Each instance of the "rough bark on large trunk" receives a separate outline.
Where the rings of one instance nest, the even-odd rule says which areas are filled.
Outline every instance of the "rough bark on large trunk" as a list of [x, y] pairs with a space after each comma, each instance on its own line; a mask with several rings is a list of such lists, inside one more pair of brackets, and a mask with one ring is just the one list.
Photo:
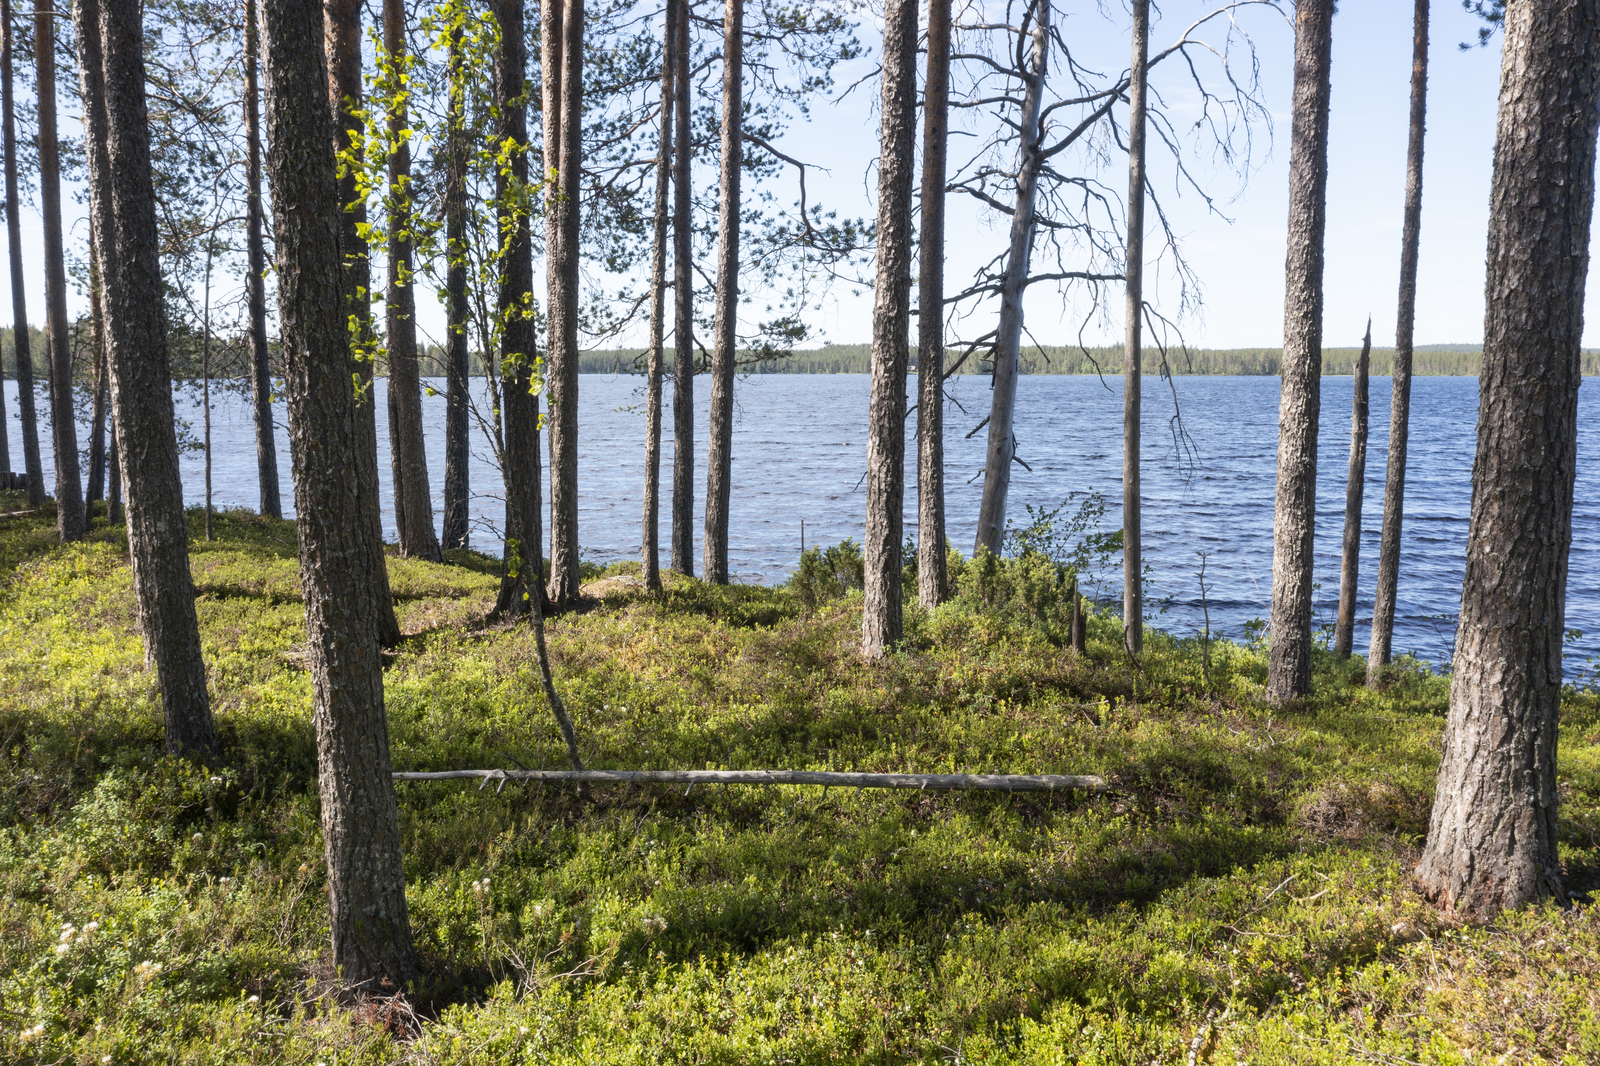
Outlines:
[[1336, 620], [1333, 651], [1341, 659], [1349, 659], [1352, 652], [1359, 570], [1359, 558], [1368, 430], [1368, 376], [1371, 345], [1370, 317], [1355, 371], [1353, 389], [1351, 449], [1348, 468], [1345, 518], [1342, 541], [1340, 597]]
[[1561, 894], [1557, 845], [1557, 740], [1568, 558], [1571, 541], [1583, 311], [1593, 208], [1596, 134], [1600, 116], [1600, 0], [1513, 0], [1507, 7], [1488, 241], [1483, 363], [1466, 570], [1441, 763], [1427, 843], [1416, 875], [1424, 892], [1438, 902], [1480, 920], [1533, 900]]
[[1295, 11], [1295, 78], [1293, 91], [1285, 310], [1274, 526], [1274, 554], [1267, 692], [1271, 700], [1281, 701], [1310, 694], [1311, 617], [1318, 429], [1320, 410], [1321, 344], [1331, 42], [1332, 0], [1301, 0]]
[[689, 82], [691, 6], [689, 0], [667, 0], [679, 8], [673, 51], [675, 66], [675, 126], [678, 133], [673, 172], [674, 198], [673, 218], [674, 240], [674, 353], [673, 386], [674, 442], [670, 568], [681, 574], [693, 576], [694, 435], [695, 417], [693, 393], [696, 362], [693, 332], [694, 282], [692, 270], [691, 181], [692, 129], [690, 125], [690, 86]]
[[1145, 162], [1149, 0], [1134, 0], [1129, 93], [1129, 185], [1127, 217], [1123, 452], [1123, 624], [1125, 648], [1130, 655], [1140, 655], [1143, 640], [1140, 428], [1142, 392], [1142, 274], [1144, 251]]
[[661, 411], [665, 332], [666, 251], [669, 207], [668, 201], [673, 139], [673, 111], [675, 99], [675, 45], [679, 12], [678, 4], [668, 1], [666, 11], [661, 82], [661, 108], [656, 177], [650, 308], [650, 345], [647, 357], [646, 408], [646, 447], [641, 552], [643, 577], [647, 590], [661, 588], [659, 568], [659, 522]]
[[60, 187], [59, 144], [57, 137], [54, 25], [55, 12], [53, 0], [35, 0], [36, 101], [38, 124], [38, 147], [47, 321], [47, 342], [51, 366], [50, 385], [58, 534], [63, 542], [81, 539], [87, 531], [73, 401], [73, 361], [66, 306], [66, 285]]
[[1022, 113], [1019, 120], [1019, 159], [1016, 200], [1001, 291], [1002, 306], [993, 358], [992, 398], [982, 496], [974, 552], [982, 548], [998, 555], [1004, 533], [1008, 490], [1015, 450], [1013, 425], [1025, 294], [1036, 227], [1035, 218], [1038, 179], [1043, 160], [1041, 152], [1041, 109], [1050, 42], [1051, 0], [1035, 0], [1028, 14], [1033, 24]]
[[1429, 0], [1416, 0], [1414, 15], [1414, 38], [1406, 182], [1395, 349], [1392, 373], [1391, 421], [1389, 438], [1383, 514], [1368, 661], [1368, 684], [1377, 684], [1390, 659], [1397, 594], [1409, 422], [1417, 273], [1419, 256], [1429, 31]]
[[725, 0], [722, 105], [719, 194], [717, 290], [713, 324], [712, 380], [708, 420], [708, 453], [703, 552], [704, 577], [710, 583], [725, 584], [729, 581], [728, 548], [731, 478], [734, 370], [736, 361], [742, 152], [743, 0]]
[[918, 592], [920, 605], [930, 611], [944, 600], [948, 584], [944, 496], [943, 411], [945, 214], [951, 15], [951, 0], [929, 0], [926, 79], [924, 92], [923, 167], [921, 178], [921, 231], [919, 237], [918, 316]]
[[447, 319], [445, 347], [447, 381], [446, 388], [445, 464], [441, 542], [444, 549], [465, 548], [469, 542], [469, 378], [466, 221], [467, 215], [465, 104], [463, 86], [464, 65], [459, 30], [452, 33], [448, 56], [448, 117], [445, 216], [447, 265], [445, 298]]
[[904, 441], [910, 308], [911, 204], [915, 167], [917, 0], [888, 0], [884, 14], [883, 73], [881, 107], [876, 267], [867, 451], [863, 635], [862, 652], [870, 658], [880, 657], [903, 637], [902, 568], [904, 473]]
[[[561, 608], [576, 603], [580, 588], [577, 496], [577, 443], [579, 231], [584, 0], [552, 0], [542, 28], [546, 165], [557, 170], [547, 201], [546, 249], [549, 292], [548, 304], [549, 408], [551, 504], [551, 568], [549, 596]], [[558, 8], [561, 16], [551, 24], [550, 17]]]
[[271, 405], [271, 379], [266, 328], [264, 218], [261, 196], [261, 150], [259, 120], [259, 20], [256, 0], [246, 0], [244, 38], [245, 57], [244, 116], [247, 152], [246, 187], [247, 221], [247, 286], [249, 358], [261, 514], [275, 518], [282, 518], [281, 497]]
[[263, 25], [269, 179], [275, 212], [280, 306], [303, 595], [305, 600], [318, 753], [318, 783], [324, 828], [334, 965], [344, 983], [373, 991], [400, 985], [417, 972], [407, 916], [397, 811], [393, 792], [373, 591], [374, 559], [360, 505], [349, 492], [348, 475], [359, 449], [340, 243], [342, 199], [335, 179], [334, 132], [329, 111], [306, 103], [319, 100], [328, 83], [323, 52], [316, 47], [323, 16], [318, 0], [273, 0], [265, 5]]
[[0, 122], [3, 126], [5, 185], [9, 263], [13, 310], [13, 338], [16, 361], [18, 417], [21, 423], [24, 471], [26, 475], [29, 507], [38, 507], [45, 498], [41, 458], [39, 448], [34, 376], [29, 338], [22, 256], [13, 91], [13, 63], [14, 41], [10, 0], [0, 0]]
[[102, 284], [115, 444], [115, 454], [127, 474], [128, 537], [135, 593], [147, 661], [154, 666], [162, 694], [167, 750], [202, 753], [216, 747], [192, 585], [174, 419], [154, 190], [151, 173], [141, 10], [139, 0], [77, 0], [75, 9], [86, 137], [92, 227]]
[[[381, 646], [391, 646], [401, 639], [386, 568], [379, 488], [373, 361], [351, 356], [351, 372], [362, 388], [356, 404], [357, 447], [353, 466], [355, 489], [365, 521], [368, 550], [372, 555], [378, 638]], [[362, 106], [361, 0], [326, 0], [324, 33], [333, 142], [336, 152], [349, 150], [353, 135], [361, 132], [363, 119], [356, 113]], [[358, 194], [353, 168], [339, 181], [341, 276], [347, 314], [356, 317], [363, 344], [370, 347], [372, 335], [371, 310], [371, 271], [367, 245], [360, 232], [368, 217], [364, 199]]]

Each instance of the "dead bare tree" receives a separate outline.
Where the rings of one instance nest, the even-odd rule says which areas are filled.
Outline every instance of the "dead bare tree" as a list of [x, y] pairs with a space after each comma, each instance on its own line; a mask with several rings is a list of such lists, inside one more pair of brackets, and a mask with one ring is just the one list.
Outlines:
[[1352, 654], [1359, 569], [1360, 544], [1368, 429], [1368, 376], [1371, 345], [1371, 324], [1370, 316], [1354, 375], [1352, 413], [1352, 431], [1347, 482], [1346, 507], [1342, 543], [1340, 595], [1333, 645], [1334, 655], [1347, 660]]

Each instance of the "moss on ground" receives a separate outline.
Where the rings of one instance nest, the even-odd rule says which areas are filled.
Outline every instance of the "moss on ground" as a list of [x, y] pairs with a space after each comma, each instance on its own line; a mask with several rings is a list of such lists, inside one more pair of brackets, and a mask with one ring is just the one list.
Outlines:
[[[1086, 657], [1060, 647], [1044, 628], [960, 603], [912, 616], [906, 648], [878, 665], [857, 656], [859, 593], [805, 611], [791, 591], [678, 581], [654, 598], [611, 580], [607, 600], [550, 623], [554, 665], [592, 766], [615, 768], [753, 767], [1103, 773], [1115, 786], [1106, 796], [915, 794], [805, 789], [598, 789], [587, 807], [558, 787], [399, 784], [412, 923], [428, 977], [408, 998], [341, 1007], [326, 962], [327, 916], [293, 525], [229, 511], [191, 555], [222, 750], [209, 767], [162, 757], [158, 703], [138, 640], [124, 540], [98, 519], [89, 543], [54, 547], [44, 512], [0, 521], [0, 1061], [23, 1063], [905, 1063], [1431, 1063], [1600, 1061], [1600, 920], [1588, 906], [1530, 908], [1482, 929], [1457, 926], [1423, 904], [1406, 877], [1427, 824], [1447, 682], [1409, 663], [1380, 695], [1360, 687], [1361, 665], [1317, 656], [1317, 695], [1289, 712], [1264, 705], [1260, 647], [1214, 644], [1207, 682], [1196, 643], [1155, 635], [1139, 669], [1121, 654], [1117, 619], [1093, 617]], [[389, 561], [405, 640], [386, 669], [395, 767], [409, 769], [561, 764], [564, 753], [537, 683], [527, 630], [480, 625], [497, 585], [494, 561], [459, 553], [445, 566]], [[1561, 729], [1562, 855], [1569, 886], [1581, 892], [1600, 879], [1600, 699], [1569, 691]]]

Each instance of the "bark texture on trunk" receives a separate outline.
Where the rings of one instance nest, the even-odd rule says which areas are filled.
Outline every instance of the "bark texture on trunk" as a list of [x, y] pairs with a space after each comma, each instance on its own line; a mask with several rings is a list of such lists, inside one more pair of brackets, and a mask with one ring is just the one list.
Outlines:
[[21, 423], [24, 471], [26, 475], [29, 507], [39, 507], [45, 498], [38, 432], [33, 366], [29, 340], [21, 241], [14, 104], [13, 64], [14, 40], [10, 0], [0, 0], [0, 122], [3, 126], [5, 185], [9, 263], [13, 310], [13, 336], [16, 361], [18, 417]]
[[1333, 650], [1340, 659], [1349, 659], [1352, 653], [1359, 571], [1360, 545], [1368, 430], [1368, 376], [1371, 345], [1370, 316], [1354, 375], [1351, 446], [1347, 479], [1346, 504], [1342, 543], [1340, 597], [1336, 620]]
[[75, 0], [92, 224], [102, 285], [115, 445], [113, 465], [126, 468], [128, 533], [134, 587], [147, 661], [155, 667], [162, 695], [167, 750], [204, 754], [216, 746], [194, 598], [176, 440], [164, 305], [165, 287], [158, 260], [158, 233], [150, 157], [140, 0]]
[[1593, 209], [1596, 130], [1600, 123], [1600, 3], [1595, 0], [1513, 0], [1507, 7], [1488, 241], [1484, 351], [1467, 562], [1442, 757], [1428, 839], [1417, 874], [1421, 889], [1435, 901], [1478, 919], [1561, 892], [1557, 846], [1557, 738], [1569, 549], [1571, 542], [1583, 309]]
[[[546, 247], [549, 296], [547, 304], [549, 373], [548, 377], [551, 499], [551, 567], [549, 597], [560, 608], [576, 603], [580, 589], [578, 525], [577, 454], [579, 233], [584, 0], [554, 0], [542, 24], [546, 165], [557, 170], [547, 201]], [[550, 21], [559, 8], [560, 18]]]
[[692, 128], [690, 124], [690, 40], [691, 6], [689, 0], [666, 0], [679, 8], [673, 51], [675, 66], [675, 127], [678, 133], [673, 171], [674, 346], [673, 387], [674, 445], [670, 566], [676, 573], [694, 575], [693, 531], [695, 414], [693, 396], [696, 363], [693, 331], [694, 281], [692, 270], [692, 219], [691, 186]]
[[259, 104], [259, 22], [257, 0], [246, 0], [244, 33], [245, 65], [244, 90], [244, 119], [246, 139], [247, 288], [249, 359], [261, 515], [282, 518], [281, 498], [271, 400], [272, 381], [268, 359], [264, 273], [267, 268], [264, 243], [264, 217], [261, 195], [262, 179]]
[[[379, 645], [392, 647], [400, 638], [386, 567], [380, 502], [373, 362], [352, 354], [350, 371], [361, 385], [356, 408], [357, 447], [354, 460], [355, 490], [364, 520], [374, 579]], [[362, 0], [326, 0], [324, 35], [333, 141], [335, 152], [347, 151], [364, 122], [356, 112], [362, 107]], [[371, 270], [367, 245], [360, 233], [368, 214], [351, 170], [337, 184], [340, 217], [341, 278], [347, 315], [356, 316], [363, 345], [371, 348]]]
[[1392, 633], [1396, 608], [1409, 424], [1415, 310], [1422, 198], [1422, 173], [1425, 133], [1429, 27], [1429, 0], [1415, 0], [1414, 37], [1406, 181], [1395, 348], [1392, 373], [1391, 419], [1387, 461], [1383, 514], [1368, 661], [1368, 685], [1376, 685], [1391, 660]]
[[61, 206], [59, 151], [56, 116], [56, 85], [54, 28], [55, 10], [53, 0], [35, 0], [35, 44], [40, 200], [42, 220], [48, 348], [50, 359], [50, 394], [55, 473], [58, 535], [63, 542], [81, 539], [87, 530], [73, 400], [73, 360], [66, 306], [66, 279]]
[[742, 154], [743, 0], [726, 0], [724, 27], [721, 145], [720, 151], [717, 287], [713, 326], [712, 380], [708, 422], [708, 453], [703, 552], [704, 577], [710, 583], [725, 584], [729, 581], [728, 548], [731, 478], [734, 370], [736, 359]]
[[316, 42], [323, 18], [319, 0], [273, 0], [264, 7], [263, 31], [269, 179], [275, 212], [280, 306], [299, 544], [318, 750], [318, 783], [324, 827], [334, 963], [343, 981], [375, 992], [404, 983], [417, 972], [406, 910], [397, 810], [392, 784], [374, 592], [374, 559], [360, 505], [350, 494], [348, 473], [359, 449], [340, 243], [342, 201], [335, 177], [334, 134], [328, 110], [306, 103], [319, 100], [328, 83], [324, 57]]
[[1317, 450], [1320, 403], [1321, 345], [1332, 14], [1335, 0], [1302, 0], [1295, 8], [1295, 75], [1293, 91], [1285, 310], [1274, 526], [1274, 555], [1267, 692], [1270, 700], [1283, 701], [1311, 693], [1310, 659]]
[[880, 657], [903, 637], [902, 570], [906, 400], [912, 246], [911, 204], [915, 173], [917, 0], [888, 0], [884, 14], [883, 73], [881, 108], [876, 267], [867, 450], [863, 635], [862, 652], [870, 658]]
[[1143, 641], [1141, 495], [1142, 311], [1142, 276], [1144, 246], [1146, 104], [1149, 0], [1133, 0], [1132, 45], [1129, 92], [1129, 187], [1127, 207], [1127, 223], [1124, 379], [1123, 472], [1123, 625], [1125, 650], [1131, 655], [1141, 654]]
[[1041, 109], [1050, 43], [1051, 0], [1035, 0], [1029, 11], [1031, 43], [1021, 119], [1016, 204], [1013, 215], [1006, 264], [1002, 280], [1000, 318], [993, 358], [992, 398], [982, 496], [974, 552], [983, 549], [998, 555], [1004, 535], [1008, 489], [1015, 449], [1013, 426], [1025, 294], [1036, 227], [1035, 222], [1038, 176], [1044, 161], [1041, 152]]
[[[439, 542], [434, 530], [431, 497], [422, 422], [413, 268], [410, 143], [404, 132], [408, 129], [408, 110], [404, 93], [393, 93], [386, 117], [391, 144], [388, 166], [390, 216], [388, 221], [386, 331], [389, 378], [386, 386], [392, 413], [391, 426], [393, 483], [396, 505], [398, 545], [401, 556], [440, 562]], [[408, 6], [404, 0], [383, 0], [383, 29], [385, 49], [392, 64], [403, 65], [408, 54], [407, 27]]]
[[86, 508], [105, 497], [106, 436], [109, 402], [109, 387], [105, 345], [106, 341], [101, 296], [101, 279], [92, 217], [90, 227], [89, 293], [91, 326], [91, 356], [93, 363], [93, 399], [89, 464], [85, 497]]
[[918, 290], [918, 593], [920, 605], [930, 611], [945, 599], [948, 583], [945, 518], [943, 419], [945, 209], [948, 131], [951, 18], [951, 0], [929, 0], [926, 79], [925, 83]]
[[110, 447], [108, 461], [108, 503], [107, 510], [108, 522], [113, 525], [121, 525], [123, 521], [123, 488], [116, 437], [114, 429], [114, 410], [113, 413], [113, 432], [110, 439]]
[[665, 333], [666, 247], [668, 238], [669, 188], [673, 140], [673, 110], [675, 98], [675, 46], [679, 13], [678, 4], [669, 1], [666, 11], [661, 82], [661, 107], [655, 191], [656, 202], [653, 231], [649, 350], [647, 355], [645, 484], [642, 511], [641, 561], [646, 589], [655, 590], [661, 587], [659, 564], [659, 523], [661, 412]]
[[457, 30], [451, 38], [447, 60], [449, 89], [445, 207], [446, 251], [446, 389], [445, 462], [441, 543], [444, 549], [465, 548], [469, 542], [469, 395], [470, 373], [468, 343], [469, 313], [467, 294], [466, 172], [467, 150], [463, 90], [464, 59]]

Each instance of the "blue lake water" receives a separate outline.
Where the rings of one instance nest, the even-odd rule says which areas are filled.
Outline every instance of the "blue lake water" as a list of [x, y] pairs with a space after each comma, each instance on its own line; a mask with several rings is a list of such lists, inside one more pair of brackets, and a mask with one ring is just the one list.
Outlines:
[[[1199, 552], [1206, 551], [1212, 629], [1231, 636], [1269, 613], [1279, 379], [1271, 377], [1188, 377], [1177, 379], [1177, 393], [1194, 450], [1191, 463], [1183, 462], [1172, 440], [1173, 399], [1165, 383], [1147, 379], [1143, 401], [1145, 547], [1153, 601], [1170, 601], [1154, 625], [1187, 635], [1200, 627]], [[729, 565], [739, 580], [774, 584], [785, 579], [799, 555], [802, 520], [807, 544], [862, 537], [868, 378], [863, 375], [761, 375], [737, 384]], [[1452, 647], [1463, 573], [1478, 395], [1476, 379], [1427, 377], [1415, 379], [1395, 650], [1440, 663]], [[1013, 517], [1025, 520], [1024, 506], [1055, 507], [1075, 491], [1105, 494], [1107, 529], [1120, 525], [1121, 379], [1040, 375], [1020, 379], [1016, 428], [1019, 455], [1032, 469], [1015, 466], [1009, 500]], [[603, 562], [637, 555], [643, 467], [643, 379], [622, 375], [583, 375], [580, 386], [580, 541], [585, 557]], [[1600, 400], [1592, 384], [1580, 393], [1578, 470], [1566, 624], [1585, 633], [1569, 645], [1565, 665], [1570, 678], [1600, 651]], [[1315, 573], [1318, 622], [1331, 623], [1336, 608], [1353, 379], [1323, 378]], [[966, 437], [988, 411], [988, 378], [952, 378], [946, 414], [948, 534], [960, 549], [971, 551], [987, 431]], [[217, 505], [254, 507], [258, 501], [249, 404], [238, 394], [213, 393], [214, 492]], [[1356, 649], [1365, 650], [1375, 574], [1389, 418], [1390, 379], [1373, 378]], [[495, 552], [503, 508], [497, 469], [481, 439], [475, 441], [472, 470], [474, 546]], [[423, 398], [437, 522], [442, 492], [443, 397]], [[698, 379], [696, 552], [703, 515], [707, 380]], [[393, 533], [383, 381], [377, 396], [383, 498], [388, 532]], [[186, 500], [203, 502], [203, 455], [189, 451], [183, 461]], [[907, 534], [916, 527], [914, 425], [908, 428]], [[4, 383], [13, 466], [21, 466], [14, 382]], [[672, 451], [669, 386], [662, 460], [664, 498], [669, 498]], [[280, 425], [278, 449], [286, 512], [292, 508], [287, 438]], [[193, 393], [181, 389], [177, 408], [198, 434], [202, 413]], [[671, 515], [663, 507], [660, 542], [666, 546]], [[1116, 595], [1121, 577], [1108, 573], [1104, 588]], [[42, 442], [47, 477], [52, 469], [48, 438]]]

